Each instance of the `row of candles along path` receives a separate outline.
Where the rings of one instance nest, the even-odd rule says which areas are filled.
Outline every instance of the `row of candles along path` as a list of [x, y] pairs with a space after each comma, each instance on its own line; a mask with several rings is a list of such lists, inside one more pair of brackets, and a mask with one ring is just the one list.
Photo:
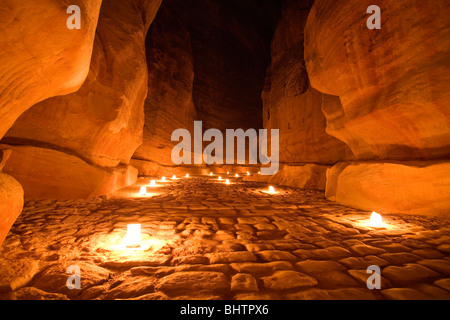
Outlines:
[[[140, 195], [143, 197], [147, 196], [147, 187], [145, 186], [144, 186], [140, 188]], [[231, 183], [229, 179], [225, 179], [225, 181], [220, 175], [217, 180], [220, 181], [224, 181], [225, 185], [230, 185]], [[276, 194], [276, 192], [273, 186], [269, 186], [269, 190], [265, 192], [271, 194]], [[156, 180], [151, 180], [149, 185], [148, 187], [156, 187]], [[162, 177], [160, 181], [163, 182], [167, 182], [166, 177]], [[178, 179], [176, 175], [173, 175], [171, 179], [172, 180], [176, 180]], [[189, 178], [191, 176], [188, 174], [186, 174], [185, 178]], [[235, 175], [236, 179], [237, 177], [238, 179], [239, 175], [237, 172]], [[213, 176], [213, 175], [212, 171], [209, 175], [209, 176]], [[248, 177], [251, 173], [247, 171], [247, 172]], [[227, 176], [231, 173], [227, 172]], [[260, 174], [260, 172], [257, 173]]]
[[[129, 224], [127, 227], [127, 233], [125, 237], [126, 248], [139, 248], [141, 241], [141, 224]], [[373, 211], [367, 224], [365, 224], [373, 228], [384, 228], [385, 226], [381, 215], [374, 211]], [[141, 187], [140, 195], [144, 197], [147, 196], [147, 187]], [[268, 191], [264, 191], [265, 193], [272, 194], [276, 194], [275, 188], [270, 185]], [[149, 186], [150, 187], [156, 187], [156, 180], [151, 180]], [[229, 179], [225, 179], [225, 184], [227, 185], [231, 184]], [[178, 179], [174, 174], [170, 180], [176, 180]], [[167, 181], [165, 177], [162, 177], [160, 181], [165, 182]], [[222, 181], [224, 180], [220, 175], [217, 180]], [[235, 178], [239, 177], [239, 174], [235, 173]], [[186, 178], [190, 178], [190, 174], [186, 174]], [[246, 175], [251, 175], [248, 171]], [[208, 175], [213, 176], [212, 172]], [[229, 175], [229, 172], [226, 173]]]
[[[127, 248], [139, 248], [141, 244], [141, 224], [128, 224], [127, 227], [127, 232], [124, 241]], [[140, 189], [140, 196], [145, 197], [148, 195], [147, 190], [147, 186], [142, 186]], [[271, 194], [277, 194], [273, 186], [269, 186], [269, 190], [264, 192]], [[151, 180], [148, 187], [157, 187], [156, 180]], [[167, 178], [163, 176], [159, 181], [162, 182], [167, 182]], [[225, 179], [225, 185], [230, 185], [231, 183], [229, 179]], [[175, 180], [180, 179], [174, 174], [170, 180]], [[217, 180], [220, 181], [224, 181], [224, 180], [220, 175]], [[234, 177], [239, 178], [239, 174], [237, 172]], [[190, 178], [190, 174], [186, 174], [185, 178]], [[209, 176], [214, 176], [213, 172], [210, 172]], [[250, 173], [247, 171], [246, 173], [249, 177]], [[230, 171], [225, 174], [230, 175]], [[257, 173], [260, 174], [260, 172]]]
[[[141, 247], [142, 238], [141, 235], [141, 224], [127, 224], [127, 232], [124, 241], [126, 248], [133, 249], [137, 249]], [[384, 226], [381, 215], [373, 211], [369, 221], [367, 225], [374, 228], [383, 228]]]

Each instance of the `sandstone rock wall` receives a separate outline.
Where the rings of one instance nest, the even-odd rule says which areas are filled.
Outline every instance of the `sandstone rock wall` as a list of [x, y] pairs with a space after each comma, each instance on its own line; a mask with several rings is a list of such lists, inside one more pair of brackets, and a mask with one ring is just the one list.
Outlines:
[[21, 144], [31, 140], [39, 145], [46, 145], [58, 150], [67, 150], [90, 163], [105, 167], [111, 167], [128, 163], [133, 153], [142, 142], [142, 130], [144, 122], [144, 112], [143, 107], [147, 92], [147, 82], [148, 76], [144, 42], [147, 31], [158, 10], [161, 0], [129, 0], [123, 1], [105, 0], [102, 5], [89, 75], [81, 89], [74, 94], [52, 98], [34, 106], [19, 119], [8, 133], [6, 141]]
[[[67, 198], [90, 197], [108, 193], [136, 180], [128, 176], [137, 171], [128, 166], [132, 155], [142, 142], [142, 133], [144, 122], [144, 102], [147, 95], [147, 86], [148, 75], [145, 48], [146, 33], [158, 10], [161, 0], [128, 0], [124, 1], [106, 0], [102, 3], [89, 74], [83, 86], [75, 93], [46, 100], [34, 106], [20, 117], [2, 141], [8, 145], [20, 147], [21, 158], [14, 156], [4, 169], [19, 179], [25, 188], [25, 195], [34, 198]], [[51, 173], [52, 169], [60, 175], [52, 180]], [[34, 156], [38, 165], [32, 166]], [[78, 169], [82, 174], [75, 174]]]
[[160, 9], [147, 37], [146, 43], [149, 79], [148, 86], [148, 94], [145, 103], [145, 118], [143, 143], [137, 150], [133, 156], [134, 159], [140, 159], [154, 162], [161, 165], [173, 165], [171, 158], [171, 151], [175, 143], [170, 140], [173, 131], [180, 128], [191, 129], [197, 116], [193, 101], [194, 64], [192, 54], [190, 34], [185, 25], [170, 7], [163, 4]]
[[327, 171], [327, 186], [326, 195], [328, 199], [347, 205], [370, 211], [376, 211], [382, 213], [400, 213], [447, 216], [450, 211], [450, 178], [448, 174], [450, 167], [450, 162], [439, 162], [426, 161], [422, 162], [343, 162]]
[[334, 106], [340, 104], [339, 98], [321, 93], [310, 86], [308, 74], [304, 62], [304, 30], [312, 1], [287, 1], [283, 7], [281, 19], [278, 23], [275, 34], [272, 40], [272, 60], [267, 74], [265, 87], [262, 94], [264, 105], [263, 116], [265, 129], [280, 129], [280, 163], [310, 163], [333, 164], [338, 161], [346, 159], [347, 155], [346, 145], [341, 141], [327, 134], [326, 129], [327, 124], [322, 109], [329, 105]]
[[187, 1], [167, 0], [167, 5], [171, 6], [186, 25], [191, 35], [194, 70], [195, 75], [193, 93], [194, 103], [200, 119], [204, 121], [204, 128], [230, 129], [235, 128], [262, 128], [261, 113], [261, 92], [264, 85], [265, 72], [270, 60], [270, 42], [279, 13], [279, 6], [276, 1], [233, 0], [225, 1], [211, 1], [197, 0]]
[[[70, 4], [80, 6], [82, 28], [74, 30], [67, 29], [67, 20], [70, 16], [67, 12], [68, 3], [60, 0], [45, 0], [33, 2], [31, 6], [29, 0], [5, 0], [1, 2], [0, 19], [0, 140], [21, 114], [33, 105], [50, 97], [72, 93], [78, 90], [87, 77], [92, 54], [94, 39], [102, 0], [72, 0]], [[0, 246], [23, 207], [24, 192], [21, 185], [12, 177], [1, 172], [11, 154], [11, 150], [0, 149]]]
[[214, 128], [221, 130], [236, 128], [262, 128], [262, 103], [260, 95], [264, 84], [265, 71], [270, 60], [270, 39], [274, 30], [279, 11], [279, 7], [276, 1], [235, 0], [227, 1], [211, 1], [197, 0], [189, 1], [167, 0], [162, 3], [161, 8], [147, 38], [147, 55], [149, 63], [149, 91], [145, 108], [144, 141], [133, 156], [133, 163], [142, 169], [140, 173], [161, 172], [171, 173], [178, 171], [172, 167], [171, 152], [176, 143], [171, 141], [171, 135], [174, 130], [181, 128], [193, 131], [194, 120], [203, 120], [203, 129]]
[[79, 6], [81, 10], [81, 16], [82, 26], [81, 30], [68, 30], [67, 25], [67, 19], [71, 16], [66, 12], [68, 5], [66, 1], [56, 0], [43, 0], [34, 2], [31, 6], [29, 0], [5, 0], [1, 2], [0, 19], [0, 139], [22, 113], [33, 105], [50, 97], [67, 94], [77, 91], [85, 80], [87, 76], [91, 59], [92, 49], [98, 19], [98, 15], [102, 0], [73, 0], [70, 4]]
[[302, 165], [294, 165], [296, 166], [285, 165], [281, 166], [280, 170], [274, 175], [270, 176], [255, 174], [248, 176], [244, 176], [243, 181], [251, 181], [262, 182], [274, 185], [290, 186], [291, 187], [309, 189], [314, 189], [324, 191], [326, 187], [327, 175], [327, 171], [330, 167], [325, 165], [311, 164], [306, 164]]
[[362, 1], [316, 0], [311, 10], [305, 32], [305, 59], [312, 86], [319, 91], [340, 97], [343, 107], [330, 109], [325, 105], [324, 110], [328, 123], [328, 132], [348, 144], [358, 159], [392, 159], [399, 160], [448, 158], [450, 154], [450, 109], [448, 105], [450, 98], [450, 47], [450, 8], [446, 0], [434, 1], [409, 0], [397, 1], [375, 1], [381, 10], [381, 30], [369, 30], [365, 24], [369, 16], [366, 12], [368, 6], [376, 3], [366, 0]]
[[[317, 0], [312, 7], [305, 30], [305, 59], [311, 85], [321, 92], [339, 97], [342, 105], [322, 105], [327, 121], [327, 132], [345, 142], [355, 154], [356, 159], [367, 162], [340, 163], [328, 171], [326, 193], [328, 198], [341, 203], [371, 211], [437, 215], [448, 215], [450, 206], [449, 185], [447, 175], [450, 152], [450, 92], [450, 23], [448, 19], [450, 8], [446, 1], [376, 1], [380, 8], [382, 25], [380, 30], [369, 30], [365, 24], [370, 15], [365, 12], [372, 1], [359, 1]], [[419, 164], [411, 163], [412, 160], [422, 160]]]
[[11, 150], [0, 149], [0, 247], [3, 242], [9, 230], [21, 212], [23, 207], [23, 195], [24, 193], [21, 185], [12, 177], [1, 172], [3, 168], [11, 155]]
[[19, 181], [23, 188], [27, 199], [86, 199], [109, 194], [115, 191], [135, 183], [136, 182], [138, 173], [136, 169], [131, 166], [122, 165], [112, 168], [107, 168], [90, 165], [78, 157], [62, 152], [45, 148], [34, 147], [30, 146], [23, 146], [19, 147], [10, 147], [13, 151], [3, 171], [12, 176]]

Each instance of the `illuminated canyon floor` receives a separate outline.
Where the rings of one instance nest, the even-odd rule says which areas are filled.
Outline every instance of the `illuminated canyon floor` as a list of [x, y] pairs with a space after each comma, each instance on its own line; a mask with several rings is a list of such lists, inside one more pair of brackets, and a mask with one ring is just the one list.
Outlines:
[[[27, 201], [24, 211], [14, 225], [1, 250], [0, 261], [0, 299], [450, 299], [450, 220], [413, 216], [385, 215], [386, 229], [375, 229], [365, 225], [370, 213], [346, 207], [327, 201], [321, 192], [278, 187], [275, 195], [265, 193], [267, 185], [232, 179], [232, 185], [226, 185], [209, 177], [194, 177], [164, 183], [149, 189], [149, 195], [144, 198], [138, 196], [139, 188], [146, 180], [111, 197], [87, 201]], [[142, 223], [142, 246], [137, 249], [128, 249], [121, 244], [130, 223]], [[66, 287], [67, 267], [77, 265], [81, 272], [81, 289], [70, 290]], [[381, 289], [368, 290], [366, 281], [370, 275], [366, 271], [371, 264], [381, 267]]]

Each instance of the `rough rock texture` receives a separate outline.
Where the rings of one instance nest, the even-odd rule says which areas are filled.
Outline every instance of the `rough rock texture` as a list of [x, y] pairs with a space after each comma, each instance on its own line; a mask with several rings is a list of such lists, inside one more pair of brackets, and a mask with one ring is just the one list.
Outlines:
[[261, 114], [262, 104], [260, 95], [264, 84], [265, 71], [270, 60], [270, 41], [279, 11], [279, 4], [274, 1], [234, 0], [230, 1], [210, 1], [198, 0], [188, 1], [168, 0], [163, 2], [159, 13], [147, 39], [147, 53], [149, 62], [149, 93], [145, 108], [146, 116], [143, 145], [138, 149], [133, 158], [165, 166], [172, 165], [171, 152], [176, 143], [171, 141], [171, 134], [175, 129], [182, 128], [193, 131], [193, 120], [203, 120], [203, 129], [214, 128], [222, 130], [234, 128], [262, 128]]
[[[251, 0], [213, 1], [195, 0], [190, 2], [173, 0], [163, 1], [161, 9], [147, 39], [147, 54], [149, 62], [149, 92], [145, 108], [146, 118], [144, 133], [144, 142], [133, 157], [138, 161], [149, 161], [149, 165], [141, 164], [145, 168], [161, 165], [167, 169], [172, 166], [171, 151], [176, 143], [171, 141], [171, 135], [174, 130], [181, 128], [193, 131], [194, 120], [203, 120], [203, 129], [216, 128], [223, 130], [230, 128], [262, 128], [261, 113], [262, 100], [260, 96], [264, 83], [265, 71], [270, 59], [270, 41], [280, 6], [274, 1], [259, 2]], [[150, 170], [144, 169], [141, 174]]]
[[[409, 0], [392, 2], [388, 1], [379, 1], [382, 25], [380, 30], [368, 30], [366, 22], [370, 15], [365, 12], [371, 1], [329, 1], [319, 0], [314, 2], [305, 28], [305, 59], [311, 85], [322, 92], [339, 97], [342, 104], [323, 104], [323, 111], [327, 120], [327, 132], [345, 142], [358, 160], [370, 160], [378, 163], [341, 163], [330, 170], [327, 177], [327, 197], [343, 204], [371, 210], [439, 215], [448, 214], [449, 204], [449, 182], [447, 178], [448, 162], [437, 163], [450, 156], [450, 94], [448, 90], [450, 83], [450, 23], [447, 17], [450, 13], [450, 9], [445, 1], [436, 2]], [[430, 160], [416, 164], [410, 162], [416, 160]]]
[[106, 194], [134, 182], [137, 176], [136, 170], [127, 166], [133, 153], [142, 141], [142, 130], [144, 122], [143, 106], [147, 91], [147, 83], [148, 75], [144, 44], [147, 31], [160, 5], [161, 0], [134, 0], [120, 1], [106, 0], [102, 5], [88, 78], [79, 91], [73, 94], [52, 98], [35, 105], [21, 116], [3, 141], [11, 145], [20, 146], [20, 155], [13, 156], [6, 170], [23, 183], [26, 197], [70, 198], [88, 197]]
[[4, 167], [12, 152], [11, 150], [5, 149], [0, 149], [0, 172]]
[[42, 0], [31, 5], [29, 0], [3, 0], [0, 16], [0, 139], [22, 113], [36, 103], [53, 96], [72, 93], [79, 89], [88, 74], [96, 26], [102, 0], [72, 0], [69, 5], [78, 5], [81, 10], [81, 16], [82, 26], [81, 30], [69, 30], [66, 26], [66, 22], [70, 15], [66, 13], [68, 5], [66, 1], [56, 0]]
[[171, 158], [171, 152], [175, 143], [171, 141], [172, 132], [178, 128], [192, 129], [196, 116], [193, 100], [194, 65], [191, 46], [190, 34], [184, 24], [171, 8], [163, 4], [148, 33], [146, 41], [149, 81], [148, 86], [149, 90], [145, 104], [145, 119], [143, 144], [137, 150], [132, 158], [152, 161], [164, 165], [173, 165]]
[[11, 150], [0, 149], [0, 247], [9, 230], [16, 220], [23, 208], [23, 190], [20, 184], [15, 179], [8, 175], [2, 173], [2, 171], [11, 154]]
[[340, 97], [342, 107], [323, 107], [328, 123], [327, 131], [348, 144], [358, 159], [392, 159], [396, 160], [439, 159], [450, 156], [450, 110], [448, 106], [450, 98], [450, 26], [448, 1], [423, 1], [417, 0], [391, 1], [383, 0], [376, 3], [381, 9], [381, 30], [369, 30], [365, 24], [370, 15], [365, 12], [374, 1], [362, 1], [316, 0], [311, 10], [305, 31], [305, 61], [312, 86], [319, 91]]
[[20, 184], [12, 177], [6, 174], [3, 174], [0, 170], [0, 247], [9, 230], [14, 223], [21, 212], [23, 207], [23, 197], [24, 193], [22, 188]]
[[[196, 1], [189, 3], [169, 0], [163, 3], [178, 15], [190, 34], [192, 57], [195, 77], [193, 79], [193, 96], [198, 119], [203, 121], [204, 128], [216, 128], [220, 129], [233, 128], [261, 128], [261, 102], [260, 93], [263, 87], [264, 73], [269, 60], [269, 44], [278, 10], [277, 4], [273, 2], [238, 1], [218, 2]], [[189, 123], [188, 130], [193, 126]]]
[[188, 1], [169, 0], [164, 2], [175, 10], [189, 30], [191, 36], [195, 75], [193, 96], [195, 106], [199, 116], [204, 122], [204, 127], [221, 129], [236, 128], [261, 128], [261, 99], [260, 95], [264, 84], [265, 71], [270, 61], [270, 42], [279, 13], [279, 5], [274, 1], [235, 0], [225, 1], [210, 1], [198, 0]]
[[300, 1], [290, 1], [284, 6], [281, 19], [278, 24], [272, 43], [272, 60], [267, 73], [265, 88], [262, 94], [264, 105], [263, 115], [264, 119], [264, 128], [269, 129], [280, 129], [280, 163], [301, 163], [309, 162], [333, 164], [338, 161], [346, 159], [346, 145], [342, 142], [326, 133], [326, 120], [321, 108], [333, 106], [340, 107], [339, 97], [325, 95], [310, 86], [304, 60], [304, 30], [312, 1]]
[[[84, 199], [97, 196], [105, 195], [135, 183], [138, 175], [137, 169], [133, 168], [132, 166], [122, 165], [112, 168], [104, 168], [90, 165], [77, 157], [66, 153], [54, 150], [29, 146], [17, 147], [10, 146], [13, 151], [10, 158], [4, 168], [4, 172], [13, 176], [22, 184], [26, 198], [35, 199]], [[23, 197], [22, 192], [16, 196]]]
[[337, 165], [328, 170], [327, 177], [326, 195], [328, 199], [347, 205], [371, 211], [376, 211], [380, 213], [405, 213], [409, 214], [448, 215], [450, 208], [450, 179], [448, 173], [450, 169], [450, 162], [438, 162], [432, 163], [428, 162], [405, 163], [345, 162]]
[[252, 181], [265, 182], [274, 185], [280, 185], [301, 188], [325, 190], [326, 185], [327, 171], [330, 167], [329, 166], [313, 164], [307, 164], [303, 165], [295, 166], [283, 165], [281, 168], [275, 175], [270, 176], [266, 176], [258, 174], [243, 177], [243, 181]]
[[33, 277], [39, 272], [39, 262], [35, 260], [27, 258], [22, 259], [2, 261], [0, 264], [0, 269], [2, 272], [2, 276], [0, 279], [0, 293], [8, 292], [13, 291], [28, 284]]
[[144, 43], [148, 28], [153, 20], [162, 0], [129, 0], [123, 1], [105, 0], [102, 5], [89, 75], [86, 81], [79, 91], [73, 94], [47, 100], [33, 107], [18, 120], [8, 134], [8, 141], [23, 143], [35, 142], [39, 145], [59, 150], [64, 150], [96, 165], [113, 168], [121, 163], [127, 164], [135, 150], [142, 142], [142, 133], [144, 121], [144, 112], [143, 107], [147, 92], [147, 83], [148, 75]]

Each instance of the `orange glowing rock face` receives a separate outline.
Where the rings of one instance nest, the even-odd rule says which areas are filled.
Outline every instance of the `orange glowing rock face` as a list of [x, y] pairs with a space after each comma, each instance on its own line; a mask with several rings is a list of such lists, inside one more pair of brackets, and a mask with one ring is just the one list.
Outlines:
[[383, 227], [383, 223], [381, 215], [373, 211], [370, 218], [369, 226], [377, 228], [379, 228]]
[[141, 243], [141, 224], [131, 224], [127, 225], [127, 233], [125, 237], [124, 242], [127, 248], [135, 248], [140, 247]]

